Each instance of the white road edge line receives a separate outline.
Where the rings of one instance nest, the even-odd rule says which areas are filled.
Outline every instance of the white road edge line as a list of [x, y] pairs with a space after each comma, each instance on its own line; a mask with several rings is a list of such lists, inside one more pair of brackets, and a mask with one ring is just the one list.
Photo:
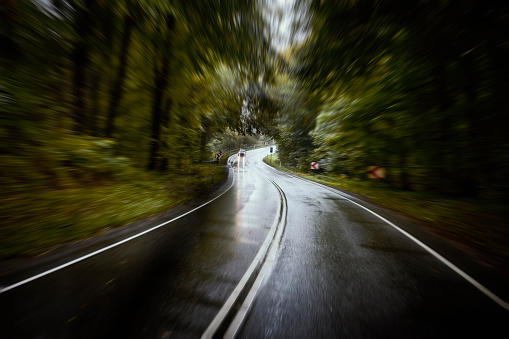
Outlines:
[[348, 198], [339, 192], [326, 186], [298, 176], [294, 176], [294, 177], [308, 182], [317, 185], [334, 193], [369, 212], [394, 228], [413, 241], [431, 254], [440, 261], [458, 274], [491, 299], [500, 306], [506, 310], [509, 310], [509, 303], [503, 300], [492, 292], [487, 288], [469, 275], [456, 266], [431, 248], [413, 236], [396, 225], [375, 212], [360, 204]]
[[[278, 227], [277, 233], [275, 236], [275, 241], [272, 242], [269, 252], [263, 265], [259, 273], [248, 294], [227, 330], [224, 336], [224, 338], [232, 339], [236, 337], [237, 333], [241, 327], [248, 312], [252, 305], [257, 293], [261, 286], [269, 271], [272, 267], [277, 257], [277, 253], [279, 248], [278, 244], [282, 239], [285, 227]], [[286, 218], [287, 208], [286, 197], [285, 199], [283, 215], [284, 215], [284, 223], [286, 223]], [[278, 186], [281, 191], [283, 190]]]
[[41, 273], [8, 286], [0, 289], [0, 294], [4, 293], [15, 288], [23, 285], [40, 278], [67, 267], [91, 257], [115, 247], [134, 239], [152, 231], [166, 225], [194, 212], [199, 209], [205, 206], [214, 201], [223, 195], [227, 192], [234, 186], [235, 180], [232, 181], [231, 185], [223, 192], [214, 198], [195, 208], [189, 211], [170, 220], [155, 226], [149, 229], [118, 242], [103, 248], [95, 251], [71, 261]]
[[[260, 264], [262, 260], [266, 257], [267, 252], [275, 236], [276, 230], [279, 230], [278, 225], [281, 213], [281, 204], [279, 204], [274, 221], [269, 232], [255, 258], [232, 293], [209, 326], [200, 338], [203, 339], [211, 339], [222, 324], [237, 300], [239, 296], [256, 269]], [[254, 283], [255, 284], [259, 284], [259, 280], [261, 275], [260, 273]], [[277, 185], [272, 181], [278, 191], [281, 199], [283, 199]], [[251, 289], [248, 295], [251, 295], [252, 289]], [[234, 320], [237, 319], [238, 314], [237, 314]], [[228, 329], [230, 331], [231, 324]]]

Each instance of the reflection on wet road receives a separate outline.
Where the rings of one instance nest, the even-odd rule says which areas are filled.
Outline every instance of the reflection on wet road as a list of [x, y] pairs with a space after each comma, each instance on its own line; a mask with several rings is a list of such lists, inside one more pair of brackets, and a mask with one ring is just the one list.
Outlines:
[[[226, 332], [239, 307], [246, 312], [236, 331], [240, 338], [391, 337], [446, 337], [463, 335], [493, 337], [504, 329], [509, 313], [427, 251], [399, 231], [338, 193], [277, 171], [263, 164], [262, 160], [269, 148], [248, 152], [246, 157], [230, 159], [229, 180], [217, 194], [224, 194], [193, 212], [129, 241], [4, 293], [0, 293], [0, 338], [101, 338], [122, 337], [145, 338], [198, 338], [204, 333], [224, 307], [262, 251], [267, 240], [277, 239], [275, 225], [284, 224], [284, 228], [276, 228], [281, 238], [264, 259], [272, 262], [265, 268], [255, 270], [239, 302], [232, 306], [228, 320], [221, 330]], [[103, 237], [73, 251], [45, 258], [21, 271], [0, 276], [0, 285], [4, 286], [59, 265], [153, 227], [202, 205], [203, 201], [195, 205], [170, 211], [166, 215], [129, 226], [116, 237]], [[376, 211], [425, 242], [507, 300], [507, 279], [462, 257], [460, 252], [420, 231], [410, 221], [383, 210]], [[248, 306], [241, 305], [254, 284], [258, 286]]]
[[[273, 272], [264, 282], [239, 334], [243, 338], [284, 338], [381, 337], [447, 337], [461, 335], [479, 335], [499, 334], [509, 317], [508, 312], [439, 260], [386, 222], [330, 189], [277, 172], [257, 161], [251, 161], [254, 169], [267, 174], [283, 189], [288, 200], [288, 224]], [[385, 213], [385, 217], [403, 224], [409, 232], [413, 231], [411, 224]], [[464, 268], [473, 274], [477, 273], [476, 268], [467, 264]], [[508, 279], [498, 276], [492, 287]], [[447, 252], [446, 244], [431, 242], [442, 249]], [[504, 287], [496, 289], [497, 293], [508, 293]], [[476, 278], [482, 278], [483, 274], [476, 274]], [[451, 253], [451, 260], [457, 259]]]
[[[69, 337], [73, 338], [124, 337], [154, 338], [174, 336], [179, 337], [200, 337], [236, 286], [253, 260], [266, 237], [272, 224], [278, 208], [279, 196], [274, 186], [260, 174], [250, 171], [246, 161], [238, 162], [235, 158], [225, 189], [234, 183], [233, 187], [213, 202], [186, 216], [137, 238], [0, 295], [1, 338]], [[0, 284], [5, 286], [13, 282], [15, 278], [22, 279], [92, 251], [85, 247], [80, 253], [71, 253], [63, 258], [51, 258], [13, 277], [7, 275]], [[148, 221], [142, 225], [135, 225], [134, 233], [144, 230], [181, 214], [185, 210], [178, 209], [167, 216]], [[109, 245], [119, 239], [106, 239], [95, 246]]]

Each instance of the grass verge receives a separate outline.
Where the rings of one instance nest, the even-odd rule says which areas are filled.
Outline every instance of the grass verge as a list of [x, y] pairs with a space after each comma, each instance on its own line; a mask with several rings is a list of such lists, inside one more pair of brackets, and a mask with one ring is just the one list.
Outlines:
[[494, 267], [508, 275], [509, 275], [509, 226], [507, 220], [509, 220], [509, 212], [506, 206], [483, 201], [450, 199], [439, 196], [415, 192], [411, 192], [392, 189], [375, 182], [350, 179], [343, 179], [338, 176], [322, 174], [296, 173], [281, 166], [276, 154], [265, 157], [264, 161], [274, 167], [300, 176], [306, 179], [321, 183], [362, 196], [366, 200], [417, 220], [424, 227], [436, 234], [453, 242], [457, 245], [468, 251], [485, 264]]
[[31, 256], [40, 254], [61, 243], [89, 238], [99, 234], [106, 229], [120, 227], [135, 221], [164, 211], [172, 207], [183, 204], [190, 200], [207, 192], [225, 178], [224, 168], [214, 164], [194, 165], [187, 171], [178, 175], [160, 177], [142, 172], [130, 179], [110, 180], [99, 183], [63, 188], [37, 188], [27, 186], [16, 190], [16, 192], [5, 192], [0, 195], [0, 213], [1, 217], [0, 238], [0, 259], [19, 256]]

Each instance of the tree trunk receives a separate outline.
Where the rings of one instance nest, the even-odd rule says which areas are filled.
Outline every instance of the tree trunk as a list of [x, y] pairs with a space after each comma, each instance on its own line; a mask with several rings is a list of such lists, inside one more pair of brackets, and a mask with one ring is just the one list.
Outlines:
[[[162, 155], [161, 156], [161, 162], [159, 168], [161, 172], [167, 171], [169, 167], [169, 158], [167, 154], [169, 150], [169, 148], [167, 142], [163, 141], [161, 141], [161, 147], [164, 151]], [[167, 97], [165, 106], [164, 107], [161, 123], [166, 129], [167, 130], [169, 129], [170, 121], [170, 114], [172, 103], [172, 99]]]
[[14, 64], [16, 64], [22, 58], [22, 52], [20, 46], [18, 45], [16, 37], [17, 33], [15, 29], [18, 20], [17, 18], [19, 10], [16, 8], [17, 4], [15, 0], [3, 0], [0, 9], [0, 46], [3, 46], [0, 50], [0, 59], [4, 58]]
[[446, 74], [446, 66], [444, 61], [439, 61], [434, 70], [435, 94], [438, 106], [438, 115], [442, 116], [438, 126], [438, 130], [434, 131], [437, 134], [436, 143], [433, 147], [435, 155], [434, 160], [435, 164], [433, 164], [435, 180], [433, 190], [445, 194], [449, 194], [453, 185], [451, 175], [452, 174], [449, 162], [449, 155], [450, 149], [448, 146], [451, 141], [451, 130], [452, 132], [449, 109], [453, 106], [447, 89]]
[[84, 133], [86, 129], [85, 102], [84, 96], [86, 91], [85, 74], [85, 70], [88, 63], [88, 52], [87, 52], [83, 42], [80, 41], [75, 44], [72, 57], [73, 65], [73, 82], [74, 104], [73, 114], [72, 115], [74, 123], [73, 129], [79, 133]]
[[[169, 75], [169, 64], [171, 53], [172, 55], [170, 39], [175, 28], [175, 17], [170, 14], [167, 21], [168, 31], [165, 45], [162, 50], [163, 51], [160, 70], [156, 59], [154, 67], [155, 88], [154, 89], [154, 99], [152, 107], [152, 113], [151, 136], [149, 151], [149, 160], [147, 166], [148, 170], [155, 170], [158, 166], [158, 159], [160, 155], [161, 139], [160, 141], [161, 129], [161, 125], [163, 122], [163, 108], [162, 106], [164, 93], [167, 87]], [[156, 45], [156, 49], [161, 48]]]
[[477, 90], [479, 83], [478, 71], [473, 53], [467, 53], [461, 60], [462, 72], [465, 76], [463, 90], [466, 96], [468, 104], [465, 108], [465, 116], [469, 129], [465, 136], [463, 136], [464, 140], [463, 145], [465, 145], [458, 156], [462, 165], [458, 175], [458, 185], [460, 188], [460, 195], [471, 197], [478, 195], [479, 182], [484, 155], [482, 144], [484, 140], [484, 133], [486, 132], [483, 127], [483, 113], [479, 110]]
[[509, 75], [509, 68], [507, 62], [509, 55], [506, 48], [492, 44], [489, 50], [491, 52], [489, 65], [492, 76], [491, 83], [490, 110], [481, 112], [483, 119], [483, 129], [485, 132], [483, 138], [483, 152], [485, 156], [482, 163], [479, 164], [482, 170], [483, 184], [488, 194], [501, 201], [509, 200], [509, 181], [506, 179], [509, 174], [509, 161], [507, 157], [509, 153], [509, 144], [507, 136], [507, 113], [509, 110], [509, 83], [508, 79]]
[[404, 145], [404, 144], [400, 146], [399, 157], [400, 181], [401, 189], [409, 191], [413, 190], [412, 189], [409, 179], [408, 168], [408, 158], [407, 151], [405, 147], [406, 145]]
[[94, 71], [91, 81], [92, 87], [91, 85], [90, 93], [92, 114], [90, 114], [87, 124], [87, 129], [90, 134], [94, 136], [98, 136], [100, 134], [98, 124], [98, 118], [100, 115], [100, 102], [99, 98], [100, 94], [102, 78], [103, 78], [101, 73], [103, 69], [99, 68]]
[[111, 91], [110, 98], [109, 108], [108, 108], [105, 132], [106, 137], [110, 138], [113, 136], [115, 120], [118, 112], [118, 108], [124, 89], [124, 84], [126, 72], [128, 51], [131, 39], [131, 34], [134, 27], [135, 23], [131, 16], [127, 16], [124, 20], [124, 25], [123, 36], [121, 44], [120, 57], [116, 78]]
[[76, 29], [77, 40], [74, 44], [73, 51], [71, 57], [73, 65], [73, 80], [74, 106], [72, 117], [74, 124], [73, 128], [77, 133], [84, 133], [86, 130], [86, 121], [87, 121], [85, 104], [86, 84], [85, 74], [89, 61], [89, 55], [86, 43], [87, 38], [91, 32], [91, 20], [90, 11], [92, 4], [92, 0], [86, 0], [84, 3], [84, 8], [78, 7], [76, 9], [76, 24], [75, 31]]
[[210, 130], [211, 122], [209, 118], [203, 116], [201, 125], [203, 130], [201, 135], [200, 144], [200, 154], [202, 158], [202, 160], [208, 160], [208, 155], [205, 154], [207, 141], [208, 141], [208, 136], [210, 132]]
[[162, 61], [161, 70], [156, 63], [154, 68], [155, 78], [154, 99], [152, 107], [151, 139], [150, 143], [148, 169], [151, 170], [156, 170], [160, 147], [160, 138], [162, 118], [162, 105], [163, 96], [167, 83], [167, 78], [169, 71], [169, 58], [166, 53]]

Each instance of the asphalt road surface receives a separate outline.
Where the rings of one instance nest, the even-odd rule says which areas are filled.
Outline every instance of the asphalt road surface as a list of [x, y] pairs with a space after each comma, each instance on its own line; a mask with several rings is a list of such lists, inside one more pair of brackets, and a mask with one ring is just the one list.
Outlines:
[[453, 246], [427, 233], [410, 220], [328, 187], [306, 181], [268, 167], [261, 159], [270, 152], [266, 149], [248, 151], [246, 157], [229, 159], [228, 180], [211, 196], [160, 215], [26, 262], [5, 262], [0, 264], [0, 338], [201, 338], [216, 337], [263, 338], [435, 338], [465, 337], [506, 338], [509, 318], [509, 281], [507, 277], [481, 265]]

